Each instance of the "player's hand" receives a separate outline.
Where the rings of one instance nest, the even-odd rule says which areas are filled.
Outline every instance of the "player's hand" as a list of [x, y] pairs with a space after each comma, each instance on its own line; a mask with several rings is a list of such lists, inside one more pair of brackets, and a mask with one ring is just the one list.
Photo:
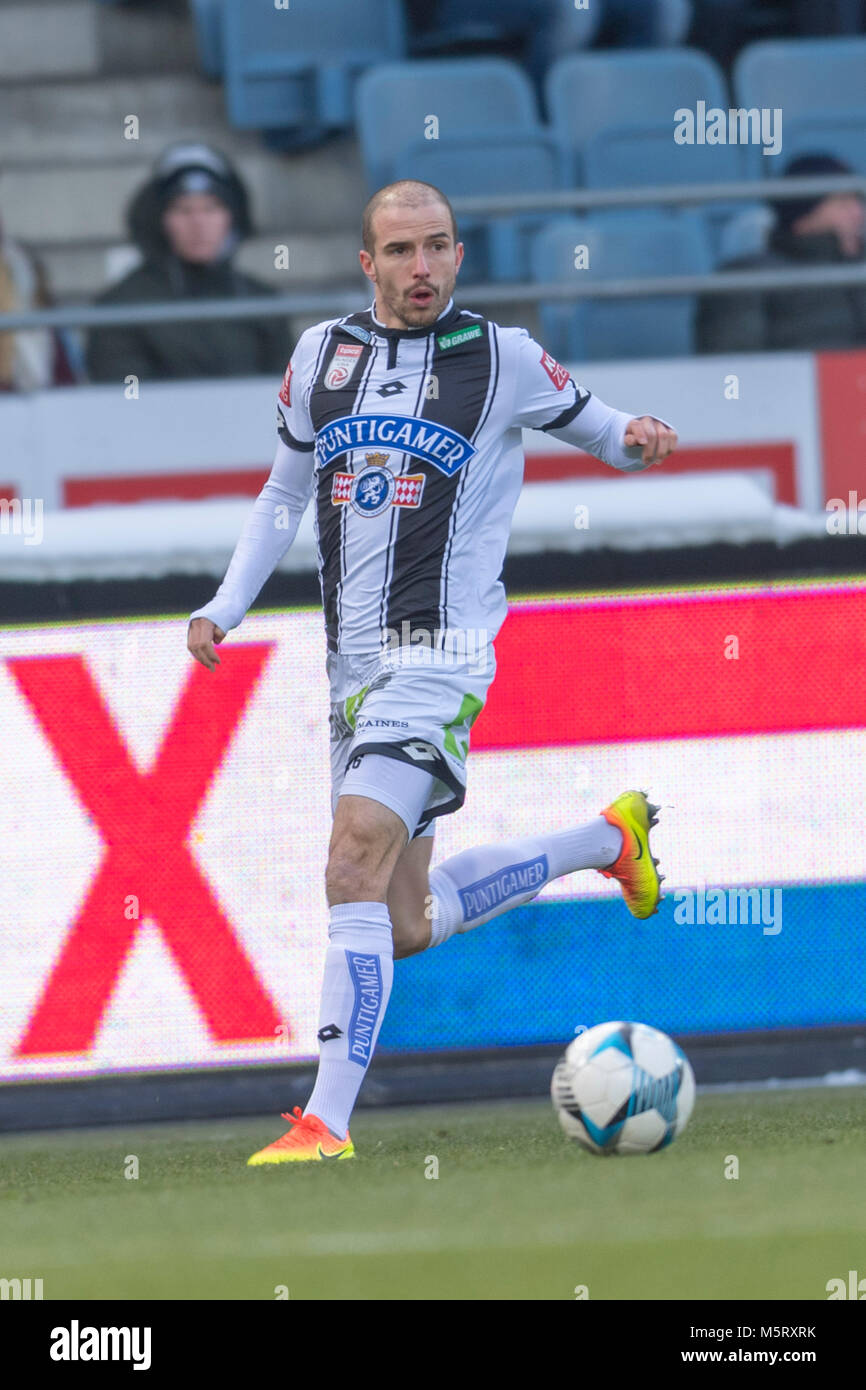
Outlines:
[[189, 651], [207, 670], [213, 671], [220, 663], [213, 646], [222, 642], [227, 634], [209, 619], [199, 617], [192, 620], [189, 625], [187, 646]]
[[653, 417], [646, 416], [630, 420], [626, 428], [624, 443], [625, 447], [643, 446], [642, 461], [647, 466], [659, 463], [676, 449], [678, 442], [677, 432]]

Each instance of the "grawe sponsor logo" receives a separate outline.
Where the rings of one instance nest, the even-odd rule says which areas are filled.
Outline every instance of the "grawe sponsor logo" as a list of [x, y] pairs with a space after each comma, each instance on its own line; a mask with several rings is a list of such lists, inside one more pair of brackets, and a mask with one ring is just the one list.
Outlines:
[[99, 1327], [86, 1325], [82, 1328], [77, 1319], [73, 1319], [69, 1326], [57, 1326], [51, 1330], [50, 1357], [56, 1361], [131, 1361], [135, 1370], [148, 1370], [151, 1365], [151, 1327]]

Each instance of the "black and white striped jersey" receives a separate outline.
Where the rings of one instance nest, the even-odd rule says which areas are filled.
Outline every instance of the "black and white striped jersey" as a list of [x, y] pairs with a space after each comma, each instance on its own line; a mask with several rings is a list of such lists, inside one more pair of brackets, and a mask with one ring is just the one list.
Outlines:
[[[500, 580], [512, 516], [523, 481], [522, 428], [552, 431], [622, 469], [641, 468], [640, 449], [622, 447], [629, 414], [609, 409], [579, 385], [524, 329], [503, 327], [451, 304], [432, 327], [397, 330], [380, 325], [371, 309], [318, 324], [301, 335], [286, 372], [278, 403], [278, 450], [272, 475], [261, 495], [216, 598], [193, 616], [208, 616], [226, 630], [237, 625], [293, 537], [310, 494], [313, 500], [322, 596], [329, 649], [346, 653], [369, 653], [409, 641], [421, 629], [433, 645], [446, 644], [450, 630], [486, 631], [492, 641], [505, 616], [507, 600]], [[287, 508], [293, 521], [274, 535], [274, 506]]]

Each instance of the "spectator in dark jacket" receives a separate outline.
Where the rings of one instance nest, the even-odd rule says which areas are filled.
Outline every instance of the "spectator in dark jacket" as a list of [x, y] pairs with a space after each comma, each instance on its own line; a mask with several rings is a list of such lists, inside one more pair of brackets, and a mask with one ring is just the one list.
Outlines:
[[[246, 191], [235, 170], [219, 152], [202, 144], [179, 144], [168, 149], [159, 160], [152, 178], [135, 197], [127, 214], [130, 232], [143, 257], [142, 264], [99, 297], [100, 305], [138, 304], [181, 299], [204, 299], [270, 295], [267, 285], [234, 269], [232, 259], [238, 244], [252, 231]], [[288, 356], [288, 329], [285, 320], [279, 317], [155, 323], [93, 329], [86, 360], [93, 381], [121, 381], [130, 373], [142, 380], [218, 377], [282, 373]]]
[[[866, 346], [866, 285], [795, 290], [752, 291], [704, 296], [699, 307], [697, 338], [699, 351], [714, 352], [784, 349], [828, 350]], [[811, 268], [864, 261], [865, 208], [858, 194], [844, 194], [780, 201], [777, 207], [777, 221], [766, 252], [729, 262], [723, 269], [737, 270]], [[790, 162], [784, 174], [801, 177], [855, 172], [848, 165], [830, 155], [804, 155]]]

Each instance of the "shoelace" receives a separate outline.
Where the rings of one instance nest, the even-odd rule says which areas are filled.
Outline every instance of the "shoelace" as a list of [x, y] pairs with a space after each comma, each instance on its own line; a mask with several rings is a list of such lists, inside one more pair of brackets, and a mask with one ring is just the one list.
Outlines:
[[301, 1123], [304, 1118], [302, 1110], [300, 1106], [294, 1106], [292, 1113], [281, 1112], [281, 1117], [290, 1123], [296, 1124]]

